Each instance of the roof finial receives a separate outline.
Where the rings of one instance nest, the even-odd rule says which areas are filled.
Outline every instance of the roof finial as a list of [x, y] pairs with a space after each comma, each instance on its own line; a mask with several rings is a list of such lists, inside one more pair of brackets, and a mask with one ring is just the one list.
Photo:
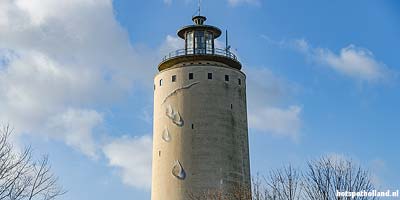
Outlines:
[[201, 0], [199, 0], [198, 3], [198, 16], [201, 16], [201, 2], [202, 4]]
[[193, 17], [192, 19], [195, 24], [198, 25], [203, 25], [207, 18], [201, 15], [201, 6], [202, 0], [198, 0], [198, 8], [197, 12], [198, 14], [194, 16]]

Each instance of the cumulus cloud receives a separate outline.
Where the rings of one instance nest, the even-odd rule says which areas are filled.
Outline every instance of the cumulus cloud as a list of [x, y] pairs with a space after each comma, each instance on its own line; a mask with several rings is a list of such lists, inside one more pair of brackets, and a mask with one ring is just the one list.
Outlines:
[[[382, 176], [387, 169], [387, 164], [384, 160], [377, 158], [379, 159], [375, 159], [370, 162], [372, 184], [373, 183], [376, 187], [381, 188], [385, 185], [385, 181], [381, 178], [383, 178]], [[386, 187], [388, 188], [387, 185]]]
[[184, 40], [176, 36], [167, 35], [163, 43], [160, 47], [159, 53], [161, 54], [159, 55], [164, 55], [164, 56], [169, 54], [170, 53], [180, 49], [184, 49], [185, 47]]
[[322, 48], [313, 48], [308, 42], [303, 39], [294, 42], [296, 48], [307, 55], [313, 60], [329, 67], [335, 71], [342, 74], [357, 80], [372, 82], [380, 81], [384, 81], [385, 79], [389, 78], [390, 74], [388, 67], [383, 63], [377, 60], [376, 59], [371, 51], [367, 49], [355, 46], [356, 45], [350, 44], [349, 46], [342, 48], [338, 54], [334, 53], [330, 49]]
[[110, 89], [97, 77], [89, 70], [81, 70], [68, 67], [49, 58], [44, 54], [39, 52], [32, 51], [25, 53], [8, 53], [5, 66], [0, 72], [0, 111], [0, 121], [3, 123], [9, 122], [13, 124], [19, 132], [17, 134], [27, 133], [32, 134], [45, 134], [52, 137], [65, 140], [67, 144], [77, 149], [90, 156], [95, 157], [95, 147], [92, 135], [92, 131], [96, 126], [102, 122], [102, 115], [96, 111], [88, 108], [84, 108], [84, 105], [94, 101], [96, 96], [101, 96], [100, 91], [95, 89], [97, 84], [104, 85], [105, 91]]
[[172, 4], [172, 0], [163, 0], [164, 3], [168, 5], [171, 5]]
[[65, 140], [66, 144], [74, 147], [79, 150], [85, 154], [95, 158], [98, 156], [96, 150], [96, 145], [93, 139], [93, 135], [92, 134], [93, 130], [103, 122], [103, 115], [93, 110], [73, 109], [69, 109], [55, 116], [45, 125], [46, 133], [55, 135]]
[[292, 137], [292, 138], [296, 139], [300, 129], [301, 125], [300, 115], [302, 108], [298, 106], [291, 106], [287, 108], [282, 108], [265, 106], [257, 110], [253, 110], [249, 117], [249, 126], [252, 128], [260, 130], [260, 131], [269, 132], [280, 135]]
[[229, 5], [234, 6], [236, 6], [240, 4], [244, 4], [259, 5], [261, 4], [261, 1], [259, 0], [228, 0]]
[[248, 105], [248, 115], [249, 127], [260, 132], [289, 137], [293, 139], [297, 139], [301, 129], [301, 115], [302, 107], [298, 105], [294, 105], [287, 103], [286, 99], [297, 92], [297, 85], [289, 83], [267, 69], [251, 69], [247, 71]]
[[[257, 6], [261, 5], [261, 0], [226, 0], [230, 6], [237, 6], [243, 4], [255, 5]], [[171, 5], [173, 2], [173, 0], [163, 0], [163, 3], [167, 5]], [[180, 0], [182, 1], [187, 4], [187, 3], [194, 2], [198, 3], [198, 0]]]
[[151, 173], [152, 151], [152, 140], [150, 136], [146, 135], [145, 136], [133, 138], [125, 137], [115, 140], [104, 147], [103, 150], [109, 161], [109, 165], [117, 168], [122, 179], [125, 184], [138, 188], [149, 189], [151, 185]]
[[96, 128], [102, 125], [104, 115], [99, 110], [122, 96], [137, 83], [149, 82], [154, 71], [154, 67], [159, 54], [141, 47], [139, 52], [137, 47], [131, 45], [128, 34], [115, 19], [111, 0], [57, 0], [5, 0], [0, 2], [0, 111], [0, 123], [11, 123], [16, 129], [16, 134], [37, 134], [65, 141], [65, 143], [91, 157], [96, 157], [98, 146], [96, 140]]

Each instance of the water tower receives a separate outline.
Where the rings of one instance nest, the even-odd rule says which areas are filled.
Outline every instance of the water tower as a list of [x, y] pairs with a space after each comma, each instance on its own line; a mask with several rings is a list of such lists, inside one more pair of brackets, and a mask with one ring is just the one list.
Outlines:
[[246, 76], [241, 70], [242, 66], [235, 55], [227, 49], [216, 48], [216, 39], [221, 36], [221, 30], [215, 26], [205, 25], [206, 17], [202, 16], [196, 16], [192, 19], [194, 24], [181, 28], [177, 35], [185, 41], [185, 45], [182, 49], [169, 53], [158, 66], [159, 73], [154, 77], [154, 108], [152, 190], [152, 200], [189, 200], [188, 195], [199, 196], [209, 191], [217, 191], [230, 192], [239, 187], [250, 188], [250, 172], [246, 99]]

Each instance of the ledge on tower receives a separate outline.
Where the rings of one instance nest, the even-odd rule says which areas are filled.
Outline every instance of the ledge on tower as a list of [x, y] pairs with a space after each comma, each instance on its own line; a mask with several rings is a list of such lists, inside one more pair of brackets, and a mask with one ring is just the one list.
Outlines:
[[162, 62], [159, 64], [158, 69], [160, 71], [170, 68], [177, 64], [184, 62], [193, 62], [203, 60], [211, 61], [220, 62], [229, 66], [236, 69], [241, 70], [242, 66], [240, 62], [237, 59], [236, 55], [231, 52], [227, 50], [214, 48], [216, 49], [196, 49], [195, 51], [192, 49], [182, 49], [171, 52], [163, 58]]

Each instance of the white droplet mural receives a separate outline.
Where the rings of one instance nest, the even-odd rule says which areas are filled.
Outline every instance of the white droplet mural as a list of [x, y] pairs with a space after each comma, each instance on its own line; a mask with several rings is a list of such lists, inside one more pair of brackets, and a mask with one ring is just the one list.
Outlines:
[[168, 118], [172, 120], [172, 122], [178, 126], [183, 126], [184, 122], [179, 112], [175, 111], [172, 107], [171, 105], [168, 105], [166, 109], [166, 115]]
[[179, 161], [176, 161], [174, 167], [173, 165], [172, 172], [173, 176], [174, 176], [179, 179], [182, 180], [184, 180], [186, 177], [186, 173], [184, 169]]
[[168, 128], [165, 128], [162, 134], [162, 139], [166, 142], [170, 142], [171, 140], [171, 136], [169, 132]]

